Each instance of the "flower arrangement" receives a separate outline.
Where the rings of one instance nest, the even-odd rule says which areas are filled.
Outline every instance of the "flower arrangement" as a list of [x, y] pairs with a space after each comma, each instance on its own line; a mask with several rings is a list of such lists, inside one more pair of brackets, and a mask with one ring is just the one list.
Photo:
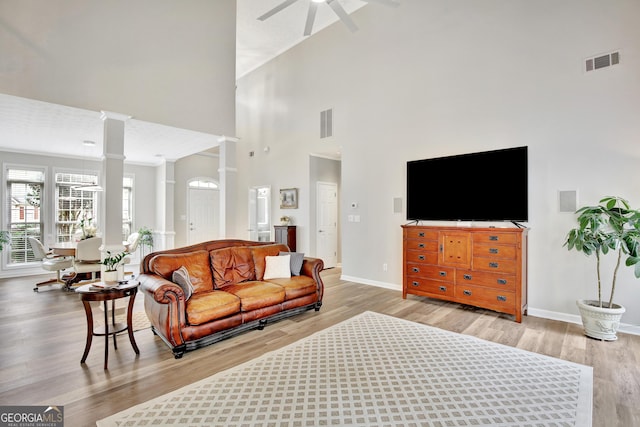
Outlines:
[[291, 224], [292, 220], [293, 219], [289, 216], [284, 215], [280, 217], [281, 224], [283, 225], [287, 225]]
[[117, 271], [117, 268], [124, 259], [128, 254], [128, 252], [124, 251], [118, 254], [112, 255], [110, 251], [107, 251], [107, 254], [101, 263], [105, 266], [105, 271], [109, 272], [110, 271]]
[[81, 240], [89, 239], [87, 238], [95, 237], [97, 232], [97, 228], [93, 222], [93, 218], [89, 217], [88, 213], [84, 212], [79, 218], [79, 227], [82, 232]]

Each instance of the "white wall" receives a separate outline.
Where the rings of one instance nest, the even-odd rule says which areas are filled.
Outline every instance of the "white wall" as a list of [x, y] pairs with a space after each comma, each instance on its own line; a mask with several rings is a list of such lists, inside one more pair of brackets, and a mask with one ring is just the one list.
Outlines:
[[0, 0], [0, 92], [17, 96], [96, 111], [104, 110], [130, 115], [140, 120], [219, 135], [233, 135], [234, 129], [236, 0], [215, 1], [205, 0], [111, 0], [107, 2], [95, 0], [59, 0], [53, 1], [31, 0]]
[[[353, 15], [361, 30], [351, 35], [339, 22], [238, 81], [237, 99], [237, 134], [245, 148], [239, 149], [240, 191], [249, 185], [272, 184], [272, 188], [301, 187], [301, 222], [308, 221], [307, 154], [330, 149], [342, 149], [342, 251], [343, 273], [346, 277], [399, 289], [402, 282], [402, 225], [406, 214], [393, 214], [393, 197], [405, 197], [406, 160], [525, 145], [529, 146], [530, 207], [529, 286], [530, 313], [576, 320], [575, 298], [595, 296], [595, 262], [561, 247], [566, 233], [574, 224], [574, 215], [558, 212], [558, 190], [578, 190], [580, 204], [594, 204], [604, 195], [621, 195], [640, 207], [640, 146], [637, 139], [640, 131], [640, 42], [640, 2], [632, 0], [507, 0], [439, 0], [435, 1], [403, 0], [399, 8], [389, 9], [375, 5], [366, 6]], [[629, 270], [619, 272], [617, 299], [628, 307], [623, 321], [634, 326], [640, 324], [640, 284]], [[584, 58], [619, 49], [621, 65], [584, 74]], [[334, 107], [334, 137], [328, 142], [319, 140], [319, 111]], [[349, 223], [344, 218], [353, 212], [361, 215], [361, 223]], [[357, 213], [345, 207], [358, 201]], [[271, 148], [267, 155], [261, 150], [265, 145]], [[256, 157], [248, 157], [249, 150], [255, 150]]]

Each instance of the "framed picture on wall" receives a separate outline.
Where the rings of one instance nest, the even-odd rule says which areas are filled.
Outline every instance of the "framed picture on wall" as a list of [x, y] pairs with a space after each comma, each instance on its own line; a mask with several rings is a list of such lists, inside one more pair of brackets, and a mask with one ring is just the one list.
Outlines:
[[280, 209], [298, 209], [298, 188], [290, 188], [288, 189], [280, 189]]

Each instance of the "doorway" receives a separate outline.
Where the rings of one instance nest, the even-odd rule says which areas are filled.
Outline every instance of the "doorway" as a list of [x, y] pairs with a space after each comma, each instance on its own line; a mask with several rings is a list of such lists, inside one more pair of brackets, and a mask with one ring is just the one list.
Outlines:
[[270, 186], [259, 186], [249, 188], [248, 214], [249, 222], [249, 240], [256, 241], [262, 241], [267, 242], [271, 241], [271, 193]]
[[316, 231], [317, 241], [316, 256], [324, 261], [325, 268], [331, 268], [336, 267], [338, 258], [338, 186], [336, 183], [322, 182], [317, 182], [317, 214]]
[[220, 235], [220, 201], [218, 183], [208, 178], [197, 178], [189, 181], [188, 186], [188, 244], [193, 244], [205, 241], [218, 239]]

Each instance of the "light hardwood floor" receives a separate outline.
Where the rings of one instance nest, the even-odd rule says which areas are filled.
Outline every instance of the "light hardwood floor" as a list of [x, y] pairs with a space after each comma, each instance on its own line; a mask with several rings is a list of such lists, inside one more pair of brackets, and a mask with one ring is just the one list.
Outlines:
[[0, 352], [0, 405], [64, 405], [65, 427], [94, 426], [96, 421], [117, 412], [146, 401], [281, 347], [365, 311], [374, 311], [507, 345], [587, 365], [594, 367], [594, 402], [593, 427], [640, 426], [640, 336], [621, 334], [617, 342], [601, 342], [586, 338], [579, 325], [525, 316], [521, 324], [515, 323], [512, 317], [480, 309], [413, 296], [403, 300], [400, 292], [340, 280], [340, 268], [322, 272], [326, 288], [323, 306], [319, 312], [312, 311], [269, 325], [262, 331], [256, 330], [186, 354], [182, 359], [175, 360], [167, 346], [148, 329], [134, 332], [141, 353], [137, 358], [125, 336], [118, 336], [118, 350], [114, 351], [111, 341], [108, 370], [103, 370], [104, 342], [99, 336], [95, 338], [86, 364], [80, 365], [86, 334], [86, 321], [79, 295], [57, 289], [31, 291], [38, 278], [0, 279], [0, 326], [2, 341]]

